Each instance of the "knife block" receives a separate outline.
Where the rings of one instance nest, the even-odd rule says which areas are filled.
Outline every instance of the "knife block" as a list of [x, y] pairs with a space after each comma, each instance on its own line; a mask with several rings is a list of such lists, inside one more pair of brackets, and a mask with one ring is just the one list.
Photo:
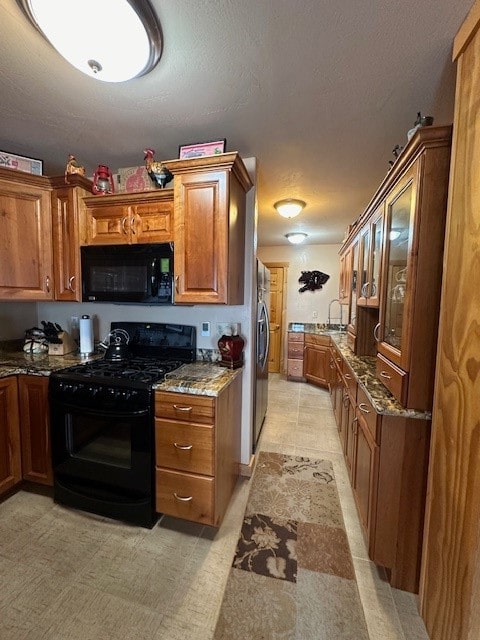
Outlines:
[[49, 343], [48, 354], [53, 355], [62, 356], [77, 350], [77, 345], [73, 339], [68, 332], [64, 331], [58, 334], [59, 339], [63, 342], [59, 343]]

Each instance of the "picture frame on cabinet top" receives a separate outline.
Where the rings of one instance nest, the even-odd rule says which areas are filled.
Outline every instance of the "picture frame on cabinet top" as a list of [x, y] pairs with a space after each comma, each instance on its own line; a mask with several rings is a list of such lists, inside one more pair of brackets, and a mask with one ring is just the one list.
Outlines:
[[202, 143], [195, 143], [179, 146], [179, 159], [186, 159], [217, 155], [219, 155], [226, 152], [226, 138], [214, 141], [210, 141]]

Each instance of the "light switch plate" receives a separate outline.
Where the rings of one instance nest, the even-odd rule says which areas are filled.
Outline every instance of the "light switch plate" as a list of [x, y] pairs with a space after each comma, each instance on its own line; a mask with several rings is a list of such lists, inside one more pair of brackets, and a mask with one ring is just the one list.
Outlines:
[[201, 327], [201, 336], [205, 337], [209, 337], [210, 335], [210, 322], [202, 322]]

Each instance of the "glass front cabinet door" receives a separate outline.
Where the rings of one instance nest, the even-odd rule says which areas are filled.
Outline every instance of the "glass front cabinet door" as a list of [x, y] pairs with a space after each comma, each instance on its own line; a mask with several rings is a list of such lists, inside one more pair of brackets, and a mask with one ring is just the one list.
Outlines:
[[394, 364], [404, 370], [408, 370], [409, 354], [409, 329], [408, 324], [410, 317], [413, 259], [413, 238], [415, 211], [415, 196], [417, 188], [414, 166], [386, 199], [385, 253], [384, 292], [380, 321], [380, 341], [377, 349]]
[[360, 238], [360, 255], [359, 286], [358, 290], [359, 294], [358, 301], [358, 306], [379, 307], [380, 278], [383, 229], [383, 203], [374, 213], [371, 220], [366, 227], [361, 233]]

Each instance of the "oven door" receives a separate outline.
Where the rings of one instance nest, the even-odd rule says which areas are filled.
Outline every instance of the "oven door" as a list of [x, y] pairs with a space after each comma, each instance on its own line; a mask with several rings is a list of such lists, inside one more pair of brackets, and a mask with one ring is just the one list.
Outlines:
[[153, 463], [153, 433], [151, 408], [129, 412], [106, 411], [68, 404], [54, 400], [51, 404], [52, 453], [54, 476], [54, 496], [57, 501], [74, 507], [147, 526], [153, 526], [154, 520]]

